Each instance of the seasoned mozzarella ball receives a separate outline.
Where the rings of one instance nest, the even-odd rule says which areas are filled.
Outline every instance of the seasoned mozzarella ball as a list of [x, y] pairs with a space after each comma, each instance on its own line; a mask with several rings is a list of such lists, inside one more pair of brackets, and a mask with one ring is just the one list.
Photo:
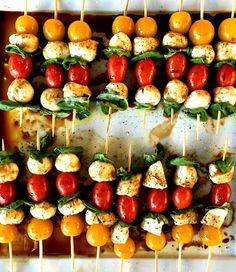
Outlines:
[[203, 90], [196, 90], [192, 92], [191, 92], [184, 104], [186, 108], [190, 109], [194, 109], [202, 107], [203, 108], [208, 109], [210, 105], [211, 101], [211, 97], [209, 93], [207, 91]]
[[218, 168], [216, 164], [210, 164], [209, 167], [209, 176], [213, 183], [218, 184], [226, 183], [230, 182], [233, 178], [234, 174], [234, 166], [232, 166], [230, 170], [228, 172], [224, 173], [221, 172]]
[[16, 78], [16, 79], [12, 81], [12, 82], [9, 86], [7, 94], [9, 100], [23, 103], [27, 103], [31, 101], [33, 98], [34, 94], [34, 90], [32, 86], [26, 79], [20, 78]]
[[56, 41], [54, 42], [48, 42], [44, 49], [43, 50], [43, 55], [46, 60], [48, 59], [59, 58], [65, 59], [65, 58], [69, 57], [70, 54], [68, 45], [65, 42], [61, 41]]
[[119, 48], [125, 50], [129, 52], [131, 52], [132, 48], [131, 40], [130, 39], [127, 35], [121, 32], [120, 32], [116, 34], [110, 39], [109, 46], [109, 47], [114, 48]]
[[188, 44], [188, 39], [182, 34], [175, 32], [169, 31], [171, 32], [166, 33], [163, 38], [162, 43], [163, 46], [166, 46], [177, 49], [183, 49], [187, 48]]
[[146, 231], [155, 235], [160, 236], [162, 232], [162, 228], [164, 224], [163, 220], [159, 220], [151, 218], [144, 218], [141, 224], [141, 228]]
[[222, 226], [227, 215], [228, 211], [229, 210], [225, 209], [216, 208], [208, 211], [203, 218], [201, 222], [204, 225], [212, 226], [218, 229], [220, 229]]
[[57, 104], [59, 100], [63, 98], [63, 91], [60, 89], [53, 88], [49, 88], [45, 90], [41, 93], [40, 101], [43, 107], [51, 111], [56, 112], [61, 110], [61, 109]]
[[66, 203], [61, 207], [59, 205], [58, 209], [61, 214], [66, 215], [72, 215], [81, 213], [85, 208], [85, 207], [82, 201], [78, 198], [75, 198]]
[[92, 225], [99, 224], [100, 222], [97, 215], [95, 215], [97, 214], [89, 210], [86, 210], [85, 216], [85, 220], [88, 225]]
[[153, 85], [145, 85], [147, 86], [140, 87], [137, 91], [135, 96], [135, 100], [139, 103], [146, 104], [153, 106], [154, 106], [158, 105], [161, 99], [161, 95], [159, 90]]
[[73, 82], [69, 82], [65, 84], [63, 88], [64, 96], [65, 97], [79, 97], [86, 96], [90, 97], [92, 94], [91, 90], [86, 86]]
[[17, 209], [15, 210], [0, 210], [0, 224], [6, 225], [9, 224], [20, 224], [24, 219], [24, 211], [21, 209]]
[[229, 86], [225, 87], [216, 87], [213, 91], [214, 98], [214, 102], [219, 103], [226, 102], [232, 104], [230, 105], [235, 105], [236, 103], [236, 88], [235, 88], [232, 86]]
[[119, 223], [118, 223], [112, 227], [111, 232], [111, 240], [113, 244], [125, 244], [127, 241], [129, 237], [129, 227], [121, 227]]
[[97, 53], [98, 42], [90, 39], [89, 40], [78, 42], [70, 42], [69, 44], [69, 48], [70, 54], [73, 58], [75, 56], [79, 57], [88, 62], [92, 62], [95, 58]]
[[116, 222], [117, 220], [115, 214], [111, 212], [107, 212], [109, 213], [103, 213], [98, 215], [98, 218], [101, 223], [106, 226], [109, 227], [113, 226]]
[[39, 219], [44, 220], [52, 218], [56, 213], [56, 209], [57, 210], [55, 205], [47, 202], [43, 202], [39, 203], [36, 203], [32, 206], [30, 208], [30, 212], [33, 217]]
[[196, 183], [198, 179], [198, 177], [196, 169], [194, 166], [178, 166], [175, 173], [174, 180], [175, 184], [178, 186], [186, 187], [191, 189]]
[[17, 164], [11, 162], [11, 163], [0, 164], [0, 183], [6, 183], [4, 182], [14, 181], [17, 177], [19, 173], [19, 169], [17, 165]]
[[219, 42], [215, 45], [216, 55], [216, 61], [221, 61], [230, 59], [235, 60], [236, 60], [236, 43], [223, 42]]
[[183, 225], [188, 224], [192, 225], [197, 223], [198, 219], [198, 212], [197, 214], [196, 210], [190, 210], [185, 213], [179, 214], [180, 215], [176, 214], [170, 214], [170, 215], [174, 221], [174, 224], [177, 225]]
[[148, 51], [155, 51], [159, 45], [159, 42], [157, 38], [149, 37], [135, 37], [133, 43], [133, 49], [134, 55], [138, 55]]
[[188, 95], [188, 88], [186, 84], [185, 85], [182, 81], [175, 79], [170, 81], [169, 81], [166, 86], [164, 92], [164, 99], [172, 99], [178, 103], [180, 104], [184, 102], [187, 99]]
[[62, 154], [58, 155], [55, 162], [55, 166], [58, 171], [65, 172], [76, 172], [80, 170], [81, 166], [81, 164], [79, 158], [75, 154], [71, 153], [66, 153], [68, 154]]
[[113, 164], [107, 162], [95, 161], [89, 166], [88, 172], [92, 180], [99, 182], [105, 182], [112, 181], [116, 179], [116, 172], [115, 168]]
[[47, 157], [43, 157], [42, 160], [42, 162], [40, 162], [34, 159], [30, 158], [29, 158], [27, 162], [27, 166], [29, 170], [32, 174], [42, 175], [46, 175], [49, 171], [50, 172], [53, 166], [52, 160], [51, 159]]
[[149, 167], [146, 174], [143, 182], [143, 186], [150, 188], [163, 190], [163, 189], [167, 188], [167, 183], [163, 166], [161, 161], [157, 161]]
[[211, 64], [214, 60], [215, 56], [215, 52], [212, 46], [213, 45], [206, 44], [208, 45], [198, 45], [194, 46], [191, 53], [191, 57], [194, 58], [203, 58], [205, 59], [207, 64]]
[[128, 98], [128, 87], [123, 83], [109, 83], [106, 87], [105, 89], [110, 89], [117, 92], [122, 96], [126, 98]]
[[39, 42], [38, 37], [32, 34], [14, 34], [10, 36], [9, 39], [10, 44], [13, 44], [18, 46], [24, 51], [27, 53], [33, 53], [37, 50], [39, 46]]
[[131, 197], [140, 195], [139, 194], [139, 189], [141, 185], [142, 178], [142, 174], [135, 174], [137, 175], [133, 175], [130, 179], [126, 180], [120, 180], [118, 184], [116, 194], [119, 195], [126, 195]]

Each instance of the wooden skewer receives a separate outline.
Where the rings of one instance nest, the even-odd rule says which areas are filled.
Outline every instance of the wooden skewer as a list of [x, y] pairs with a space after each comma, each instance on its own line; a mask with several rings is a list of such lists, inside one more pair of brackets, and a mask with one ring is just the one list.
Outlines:
[[155, 272], [158, 272], [158, 252], [159, 251], [155, 250]]
[[145, 109], [143, 112], [143, 124], [144, 130], [146, 127], [146, 122], [147, 116], [147, 112]]
[[56, 136], [55, 135], [55, 129], [56, 115], [54, 114], [52, 114], [52, 137]]
[[125, 4], [124, 11], [123, 15], [126, 16], [127, 14], [128, 7], [129, 3], [129, 0], [126, 0]]
[[39, 256], [40, 268], [40, 272], [43, 272], [43, 240], [39, 240]]
[[70, 140], [69, 131], [67, 127], [65, 129], [65, 137], [66, 143], [66, 147], [70, 146]]
[[111, 120], [112, 114], [112, 109], [113, 108], [109, 107], [108, 119], [107, 120], [106, 130], [105, 145], [105, 153], [108, 154], [109, 144], [109, 132]]
[[232, 7], [231, 14], [231, 18], [234, 18], [235, 10], [236, 4], [236, 0], [232, 0]]
[[120, 260], [120, 272], [123, 272], [124, 263], [124, 259], [122, 257]]
[[229, 136], [227, 134], [225, 141], [224, 149], [223, 153], [223, 157], [222, 159], [224, 162], [228, 149]]
[[175, 109], [171, 108], [171, 126], [173, 124], [174, 114], [174, 110]]
[[144, 17], [147, 17], [147, 0], [144, 0]]
[[28, 11], [28, 0], [25, 0], [25, 6], [24, 15], [27, 15]]
[[58, 0], [54, 0], [54, 19], [57, 19], [58, 17]]
[[182, 11], [183, 7], [183, 0], [180, 0], [179, 3], [179, 11]]
[[75, 260], [74, 245], [74, 237], [72, 236], [70, 236], [70, 243], [71, 257], [71, 272], [75, 272]]
[[216, 128], [216, 132], [215, 130], [216, 134], [217, 136], [219, 131], [220, 125], [221, 113], [222, 112], [218, 111], [217, 119]]
[[204, 18], [204, 0], [201, 0], [200, 7], [200, 19], [203, 20]]
[[85, 4], [85, 0], [82, 0], [81, 5], [81, 10], [80, 21], [84, 21], [84, 10]]
[[23, 118], [23, 109], [21, 106], [19, 109], [19, 124], [20, 128], [22, 128]]
[[182, 256], [182, 246], [184, 246], [180, 243], [179, 242], [179, 246], [178, 259], [178, 267], [177, 271], [180, 272], [181, 272], [181, 268]]
[[197, 114], [197, 119], [196, 128], [197, 142], [199, 140], [199, 136], [200, 122], [200, 114]]
[[75, 131], [76, 116], [77, 112], [76, 109], [73, 109], [72, 114], [72, 119], [71, 128], [71, 132], [74, 133]]
[[183, 145], [182, 149], [183, 147], [182, 151], [182, 155], [185, 156], [186, 156], [186, 131], [184, 128], [183, 135]]
[[210, 272], [211, 270], [211, 266], [212, 252], [212, 248], [210, 245], [208, 248], [208, 257], [207, 261], [206, 272]]
[[100, 246], [97, 247], [96, 258], [96, 263], [95, 272], [99, 272], [99, 266], [100, 252]]
[[5, 151], [5, 142], [3, 138], [2, 139], [2, 144], [1, 142], [2, 147], [2, 151]]
[[132, 156], [132, 148], [131, 144], [129, 144], [128, 159], [128, 172], [132, 171], [131, 170]]

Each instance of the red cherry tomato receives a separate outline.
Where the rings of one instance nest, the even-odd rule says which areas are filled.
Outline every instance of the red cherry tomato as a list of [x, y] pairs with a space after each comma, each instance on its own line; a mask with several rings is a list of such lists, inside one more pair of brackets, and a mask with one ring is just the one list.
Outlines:
[[149, 211], [153, 212], [160, 213], [166, 210], [169, 204], [170, 200], [169, 193], [167, 189], [162, 189], [164, 190], [158, 189], [151, 189], [148, 194], [147, 199], [147, 206], [149, 210]]
[[192, 191], [188, 188], [183, 187], [179, 186], [177, 186], [172, 195], [172, 200], [174, 204], [178, 209], [182, 209], [187, 208], [191, 204], [193, 196], [192, 195]]
[[179, 53], [176, 53], [167, 59], [166, 66], [166, 71], [169, 78], [170, 79], [177, 79], [181, 80], [184, 76], [187, 70], [187, 60], [186, 56], [182, 53], [178, 52]]
[[65, 196], [73, 194], [77, 192], [79, 185], [78, 180], [75, 174], [74, 173], [62, 172], [57, 176], [56, 183], [56, 187], [58, 192], [61, 196]]
[[12, 77], [17, 78], [27, 78], [31, 74], [33, 65], [32, 60], [32, 58], [28, 57], [29, 58], [24, 58], [17, 54], [14, 54], [10, 56], [8, 64], [8, 68], [10, 73]]
[[218, 86], [223, 87], [230, 86], [234, 86], [234, 85], [236, 81], [236, 72], [234, 67], [228, 64], [223, 64], [218, 70], [217, 72], [216, 79]]
[[107, 65], [108, 75], [111, 82], [123, 82], [127, 71], [128, 65], [127, 57], [125, 56], [118, 56], [113, 54], [109, 59]]
[[103, 210], [104, 211], [108, 210], [111, 208], [113, 201], [113, 194], [111, 185], [107, 182], [99, 182], [95, 184], [91, 193], [91, 200], [93, 205], [99, 209]]
[[90, 70], [88, 65], [87, 65], [84, 67], [83, 67], [78, 63], [71, 65], [68, 72], [68, 77], [69, 81], [84, 85], [89, 85], [91, 80], [91, 75]]
[[155, 77], [156, 75], [156, 65], [154, 61], [152, 59], [148, 58], [147, 59], [143, 59], [138, 61], [135, 66], [135, 75], [138, 82], [140, 86], [152, 85]]
[[54, 88], [62, 88], [65, 82], [65, 76], [63, 68], [59, 65], [54, 63], [48, 65], [45, 72], [46, 82], [49, 87]]
[[123, 196], [119, 196], [116, 207], [118, 215], [121, 220], [127, 224], [129, 224], [133, 222], [135, 220], [138, 213], [138, 202], [136, 197], [130, 197], [125, 195]]
[[16, 186], [14, 180], [12, 183], [12, 181], [10, 182], [0, 183], [0, 205], [8, 205], [16, 199]]
[[206, 65], [202, 64], [194, 64], [190, 69], [187, 75], [187, 80], [186, 82], [188, 86], [191, 91], [202, 89], [203, 89], [206, 84], [208, 80], [208, 68]]
[[29, 180], [27, 184], [27, 189], [29, 196], [33, 201], [37, 202], [44, 201], [48, 198], [50, 191], [50, 186], [49, 182], [45, 176], [41, 175], [32, 175]]
[[225, 202], [229, 202], [231, 197], [232, 191], [230, 185], [227, 183], [223, 183], [225, 184], [218, 184], [214, 185], [211, 193], [212, 205], [215, 206], [222, 206]]

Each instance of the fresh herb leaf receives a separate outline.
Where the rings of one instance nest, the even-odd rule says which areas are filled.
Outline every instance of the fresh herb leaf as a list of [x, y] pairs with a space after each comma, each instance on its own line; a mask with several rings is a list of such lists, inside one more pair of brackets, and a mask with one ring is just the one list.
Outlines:
[[225, 160], [221, 159], [220, 159], [216, 161], [215, 162], [216, 165], [220, 172], [224, 174], [230, 171], [233, 165], [233, 158], [231, 157], [226, 157]]
[[0, 151], [0, 165], [3, 164], [12, 162], [16, 162], [18, 161], [20, 156], [9, 150], [2, 150], [4, 151]]
[[119, 224], [121, 227], [122, 228], [126, 228], [133, 227], [133, 225], [129, 224], [126, 223], [120, 220], [118, 220]]
[[191, 55], [192, 49], [193, 48], [189, 47], [185, 49], [175, 49], [165, 46], [164, 49], [166, 53], [164, 55], [165, 59], [167, 59], [176, 53], [179, 52], [185, 53], [187, 55]]
[[182, 157], [177, 157], [171, 160], [170, 163], [171, 166], [194, 166], [199, 164], [199, 163], [191, 158], [180, 156]]
[[208, 62], [207, 59], [202, 57], [198, 57], [200, 58], [192, 58], [188, 61], [190, 61], [190, 63], [195, 64], [206, 64], [207, 66]]
[[59, 119], [63, 119], [69, 117], [71, 113], [70, 111], [63, 111], [63, 110], [56, 112], [51, 111], [44, 108], [43, 107], [40, 111], [40, 115], [43, 116], [50, 116], [54, 115]]
[[236, 67], [236, 60], [228, 59], [230, 60], [225, 60], [217, 62], [215, 65], [216, 68], [220, 68], [223, 64], [228, 64], [234, 67], [235, 69]]
[[44, 152], [43, 154], [43, 152], [36, 149], [31, 149], [30, 151], [29, 149], [28, 155], [30, 158], [35, 160], [41, 163], [43, 162], [43, 158], [46, 157], [51, 157], [52, 155], [52, 154]]
[[207, 121], [208, 117], [208, 115], [206, 109], [202, 107], [197, 108], [193, 109], [186, 108], [182, 111], [190, 118], [193, 119], [197, 119], [197, 115], [200, 115], [200, 121], [205, 122]]
[[6, 206], [0, 206], [0, 210], [15, 210], [19, 208], [25, 204], [25, 201], [23, 200], [17, 200], [13, 202]]
[[89, 203], [84, 201], [83, 203], [88, 210], [96, 214], [96, 216], [103, 214], [105, 214], [108, 212], [106, 211], [105, 211], [98, 209], [94, 207]]
[[31, 53], [27, 53], [21, 49], [18, 45], [14, 44], [7, 44], [5, 48], [5, 52], [11, 54], [15, 54], [19, 55], [23, 58], [33, 57], [37, 57], [36, 56], [41, 54], [42, 49], [39, 47], [35, 52]]
[[163, 58], [163, 55], [157, 51], [146, 51], [148, 52], [141, 53], [141, 54], [136, 56], [132, 58], [131, 57], [131, 62], [135, 62], [146, 58], [161, 59]]
[[87, 63], [84, 59], [80, 58], [82, 57], [75, 56], [73, 57], [69, 57], [63, 60], [62, 64], [64, 69], [67, 70], [69, 70], [70, 66], [77, 63], [81, 63], [79, 64], [83, 67], [85, 67]]
[[32, 105], [24, 103], [17, 102], [13, 101], [6, 100], [2, 100], [1, 102], [0, 100], [0, 110], [5, 111], [9, 111], [13, 110], [17, 108], [28, 108], [30, 110], [35, 111], [39, 111], [40, 109], [40, 105]]
[[41, 71], [44, 72], [49, 64], [55, 64], [62, 65], [63, 61], [63, 58], [50, 58], [52, 59], [48, 59], [44, 61], [41, 65]]
[[108, 47], [110, 48], [106, 48], [104, 51], [104, 53], [109, 59], [114, 53], [114, 55], [119, 56], [124, 56], [129, 57], [131, 56], [130, 52], [127, 51], [123, 49], [119, 48], [114, 48]]
[[211, 210], [214, 209], [230, 209], [231, 207], [231, 203], [229, 202], [224, 203], [222, 206], [209, 206], [205, 208], [205, 213], [206, 213]]
[[131, 179], [134, 175], [134, 174], [133, 172], [129, 172], [123, 167], [121, 167], [117, 169], [117, 176], [121, 178], [122, 181], [126, 181]]
[[158, 107], [156, 106], [154, 106], [147, 104], [135, 102], [133, 103], [137, 106], [134, 108], [138, 109], [149, 110], [154, 110]]
[[58, 200], [58, 207], [61, 208], [63, 208], [61, 207], [70, 201], [76, 198], [79, 194], [79, 192], [77, 192], [71, 195], [65, 196], [59, 199]]
[[165, 216], [161, 214], [155, 213], [148, 213], [143, 217], [145, 218], [149, 218], [157, 220], [159, 224], [162, 220], [164, 223], [164, 224], [168, 224], [169, 222], [168, 218]]
[[185, 214], [186, 213], [194, 209], [196, 209], [203, 210], [204, 208], [203, 204], [199, 204], [197, 203], [195, 204], [191, 204], [188, 208], [182, 209], [175, 208], [175, 209], [170, 212], [170, 214], [177, 215]]
[[51, 134], [46, 134], [45, 136], [41, 138], [40, 143], [40, 149], [41, 153], [43, 153], [47, 152], [48, 148], [49, 147], [53, 144], [54, 140], [54, 136], [53, 138]]
[[217, 120], [218, 116], [218, 113], [220, 110], [221, 114], [221, 118], [224, 118], [235, 113], [236, 112], [236, 108], [234, 106], [227, 102], [224, 102], [220, 103], [215, 103], [211, 104], [210, 108], [209, 109], [210, 115], [211, 115], [213, 119]]
[[155, 149], [155, 153], [151, 155], [152, 154], [145, 153], [144, 156], [144, 163], [149, 166], [153, 164], [158, 161], [162, 161], [164, 158], [166, 151], [165, 147], [162, 144], [158, 143], [157, 142]]
[[174, 113], [177, 113], [180, 109], [182, 105], [182, 104], [177, 103], [174, 99], [170, 98], [166, 99], [164, 99], [164, 114], [167, 116], [171, 116], [171, 109], [173, 109]]
[[97, 161], [106, 162], [113, 164], [114, 164], [114, 162], [108, 158], [106, 154], [100, 152], [96, 152], [98, 153], [95, 153], [93, 157], [93, 161]]
[[71, 153], [75, 154], [79, 156], [82, 154], [83, 150], [84, 149], [80, 146], [73, 147], [73, 146], [68, 147], [62, 146], [57, 146], [56, 148], [55, 146], [54, 152], [57, 154], [66, 154]]

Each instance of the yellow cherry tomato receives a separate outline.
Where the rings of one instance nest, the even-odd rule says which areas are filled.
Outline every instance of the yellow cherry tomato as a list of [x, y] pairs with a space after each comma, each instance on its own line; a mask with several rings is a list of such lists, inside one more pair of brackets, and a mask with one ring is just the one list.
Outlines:
[[189, 37], [191, 41], [194, 45], [201, 45], [210, 44], [215, 34], [215, 30], [213, 24], [208, 20], [199, 20], [195, 22], [194, 22], [191, 27], [189, 33]]
[[122, 32], [129, 36], [130, 38], [133, 35], [134, 31], [134, 23], [133, 19], [128, 16], [117, 16], [113, 22], [112, 26], [112, 30], [113, 34], [118, 34], [116, 33]]
[[223, 236], [223, 231], [212, 226], [204, 225], [203, 225], [200, 230], [199, 233], [200, 238], [203, 244], [207, 246], [215, 246], [221, 244], [223, 240], [224, 234]]
[[175, 225], [173, 226], [172, 231], [172, 236], [174, 240], [178, 243], [185, 244], [190, 243], [192, 240], [194, 235], [194, 231], [192, 225], [188, 224], [184, 224], [186, 225], [179, 225], [181, 226]]
[[44, 240], [48, 239], [52, 234], [53, 232], [53, 225], [50, 219], [46, 220], [42, 220], [34, 218], [33, 217], [30, 221], [30, 222], [27, 227], [27, 231], [28, 235], [31, 239], [35, 241]]
[[92, 36], [92, 32], [90, 27], [86, 22], [80, 21], [73, 21], [75, 22], [71, 23], [68, 29], [68, 36], [70, 41], [73, 42], [78, 42], [87, 40], [91, 38]]
[[103, 246], [108, 242], [109, 238], [109, 229], [103, 225], [101, 224], [96, 224], [91, 226], [90, 226], [87, 231], [86, 236], [87, 241], [90, 245], [94, 247]]
[[15, 28], [17, 33], [26, 34], [30, 34], [37, 35], [38, 33], [39, 27], [37, 22], [35, 18], [29, 15], [23, 15], [18, 17], [15, 23]]
[[220, 24], [218, 30], [218, 35], [220, 40], [222, 41], [236, 43], [236, 18], [230, 18], [223, 20]]
[[135, 27], [135, 32], [137, 36], [142, 37], [155, 37], [157, 33], [158, 27], [156, 21], [151, 17], [142, 17], [136, 22]]
[[166, 238], [164, 233], [162, 232], [160, 236], [155, 235], [151, 233], [147, 232], [145, 240], [146, 244], [148, 248], [154, 251], [156, 251], [160, 250], [164, 248], [166, 244]]
[[171, 30], [172, 31], [177, 32], [183, 34], [187, 33], [191, 27], [192, 21], [191, 17], [189, 13], [185, 11], [180, 11], [172, 14], [169, 20], [169, 26]]
[[74, 215], [66, 216], [64, 216], [61, 222], [61, 229], [62, 233], [66, 236], [77, 236], [81, 234], [84, 228], [84, 221], [82, 217], [78, 214]]
[[7, 243], [12, 242], [16, 239], [18, 232], [17, 227], [14, 225], [6, 225], [0, 224], [0, 243]]
[[114, 252], [116, 255], [118, 257], [122, 259], [128, 259], [132, 258], [135, 252], [135, 244], [133, 240], [134, 239], [128, 238], [127, 242], [124, 244], [114, 244]]
[[55, 41], [59, 41], [63, 40], [63, 39], [65, 35], [65, 27], [63, 23], [60, 20], [56, 19], [49, 19], [44, 23], [43, 28], [43, 32], [46, 39], [51, 42]]

